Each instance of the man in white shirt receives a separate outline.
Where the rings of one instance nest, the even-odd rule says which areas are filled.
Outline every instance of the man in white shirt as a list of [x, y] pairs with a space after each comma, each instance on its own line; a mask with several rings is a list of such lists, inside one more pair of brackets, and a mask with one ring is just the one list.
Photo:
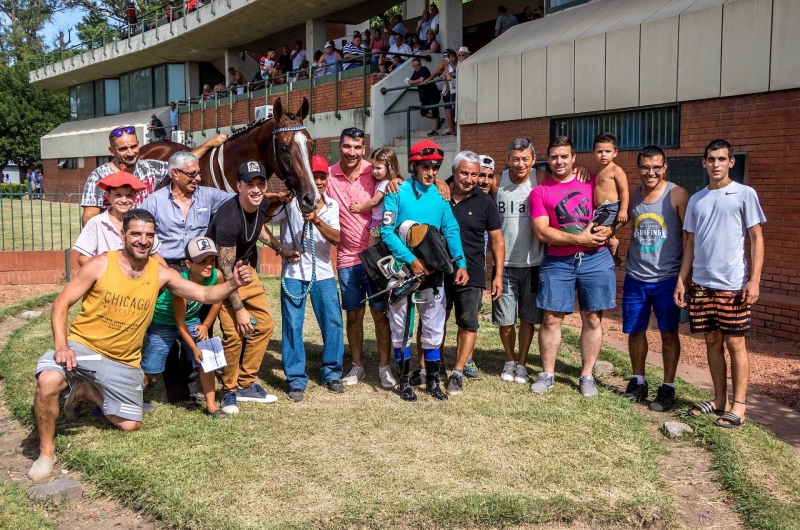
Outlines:
[[292, 67], [294, 71], [298, 70], [302, 68], [302, 64], [306, 59], [306, 50], [303, 49], [303, 43], [301, 40], [297, 40], [295, 45], [295, 49], [291, 51]]
[[[392, 37], [394, 42], [390, 48], [388, 53], [386, 57], [390, 60], [394, 59], [393, 53], [408, 54], [412, 54], [412, 50], [408, 45], [403, 42], [403, 38], [400, 34], [396, 34]], [[398, 64], [403, 62], [408, 58], [403, 56], [397, 56]]]
[[[337, 285], [331, 261], [332, 248], [340, 243], [339, 204], [324, 194], [328, 178], [328, 163], [322, 156], [314, 156], [312, 160], [312, 172], [320, 196], [316, 212], [302, 215], [295, 198], [271, 220], [280, 222], [280, 244], [279, 253], [285, 261], [281, 293], [282, 335], [282, 360], [289, 387], [288, 400], [295, 402], [302, 401], [309, 377], [305, 374], [306, 360], [303, 338], [306, 297], [310, 297], [323, 341], [321, 368], [322, 383], [332, 393], [344, 393], [344, 387], [341, 382], [344, 347], [342, 314]], [[303, 229], [307, 226], [313, 233], [313, 248], [309, 245]]]
[[439, 39], [439, 13], [438, 6], [432, 2], [429, 7], [430, 19], [430, 25], [431, 29], [433, 29], [436, 36], [437, 42]]

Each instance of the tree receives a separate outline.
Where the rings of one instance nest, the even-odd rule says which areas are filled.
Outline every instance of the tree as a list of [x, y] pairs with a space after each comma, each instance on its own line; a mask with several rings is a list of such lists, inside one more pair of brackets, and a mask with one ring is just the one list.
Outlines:
[[[109, 19], [123, 24], [127, 24], [126, 10], [132, 1], [136, 6], [140, 14], [146, 14], [160, 7], [165, 3], [164, 0], [65, 0], [66, 6], [82, 8], [97, 18], [92, 20], [104, 19], [105, 20]], [[83, 19], [82, 23], [87, 22], [88, 15]]]
[[76, 32], [79, 42], [88, 43], [93, 41], [93, 39], [100, 39], [103, 33], [110, 34], [112, 30], [107, 18], [94, 11], [89, 11], [76, 26]]
[[58, 125], [69, 119], [68, 97], [66, 93], [45, 90], [30, 84], [28, 80], [27, 63], [18, 60], [12, 65], [0, 64], [0, 140], [0, 165], [10, 161], [22, 166], [41, 165], [40, 138]]
[[61, 0], [0, 0], [0, 59], [5, 63], [16, 61], [24, 61], [34, 54], [43, 51], [45, 47], [40, 34], [45, 23], [55, 12], [63, 7]]

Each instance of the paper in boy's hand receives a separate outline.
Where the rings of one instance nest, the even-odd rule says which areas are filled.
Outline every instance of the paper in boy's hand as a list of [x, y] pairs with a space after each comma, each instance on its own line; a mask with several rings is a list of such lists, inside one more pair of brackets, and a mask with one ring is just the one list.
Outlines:
[[203, 359], [201, 365], [204, 373], [209, 373], [226, 366], [227, 364], [220, 337], [212, 337], [211, 339], [199, 342], [196, 345], [201, 352]]

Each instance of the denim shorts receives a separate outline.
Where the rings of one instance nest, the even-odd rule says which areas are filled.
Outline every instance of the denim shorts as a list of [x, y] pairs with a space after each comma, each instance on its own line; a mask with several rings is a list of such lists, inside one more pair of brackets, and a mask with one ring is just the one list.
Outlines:
[[623, 333], [632, 334], [647, 331], [652, 310], [656, 315], [659, 331], [666, 332], [677, 330], [679, 326], [680, 314], [680, 309], [674, 302], [673, 294], [677, 281], [677, 277], [667, 279], [652, 283], [642, 282], [626, 275], [623, 287], [623, 300], [622, 304], [623, 320]]
[[[338, 270], [338, 275], [341, 292], [342, 309], [346, 311], [351, 311], [365, 306], [363, 299], [371, 293], [371, 286], [365, 269], [361, 263], [351, 267], [342, 268]], [[386, 311], [386, 302], [384, 298], [380, 300], [370, 300], [370, 307], [375, 310], [382, 311]]]
[[575, 293], [577, 288], [580, 311], [599, 311], [613, 309], [616, 305], [616, 276], [614, 272], [614, 261], [608, 249], [603, 248], [599, 250], [583, 252], [567, 256], [547, 256], [541, 265], [538, 296], [536, 302], [537, 306], [543, 310], [570, 314], [575, 310]]
[[[142, 370], [145, 374], [158, 374], [163, 373], [168, 354], [173, 344], [180, 337], [178, 329], [176, 325], [165, 325], [154, 322], [152, 322], [148, 328], [146, 338], [144, 344], [141, 366]], [[195, 335], [195, 326], [202, 324], [198, 318], [185, 323], [189, 330], [190, 334]], [[182, 341], [182, 350], [192, 361], [194, 367], [198, 368], [199, 364], [194, 361], [194, 357], [189, 348]]]

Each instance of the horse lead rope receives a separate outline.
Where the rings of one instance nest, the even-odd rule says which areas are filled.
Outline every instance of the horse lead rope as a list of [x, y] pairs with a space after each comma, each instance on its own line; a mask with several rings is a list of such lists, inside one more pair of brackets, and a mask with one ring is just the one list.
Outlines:
[[[289, 261], [282, 257], [281, 287], [284, 293], [291, 299], [297, 301], [303, 300], [310, 292], [316, 280], [316, 259], [315, 244], [313, 240], [313, 226], [309, 221], [305, 221], [303, 227], [300, 248], [301, 253], [307, 252], [307, 242], [311, 240], [311, 250], [312, 270], [311, 279], [306, 290], [299, 295], [291, 294], [285, 284], [286, 270]], [[274, 129], [272, 135], [272, 152], [275, 159], [275, 166], [272, 171], [278, 170], [284, 173], [280, 167], [278, 155], [276, 148], [276, 138], [278, 133], [306, 130], [306, 125], [298, 125], [296, 126], [290, 126]], [[286, 218], [289, 234], [292, 241], [292, 245], [297, 249], [295, 237], [288, 209], [286, 211]], [[281, 180], [285, 181], [285, 175], [278, 175]]]
[[[313, 240], [313, 226], [309, 221], [305, 221], [302, 229], [300, 249], [301, 253], [307, 252], [307, 242], [311, 240], [311, 261], [312, 269], [311, 278], [306, 290], [299, 295], [295, 295], [290, 293], [285, 283], [286, 273], [286, 269], [288, 265], [288, 259], [282, 258], [281, 286], [284, 293], [291, 299], [297, 301], [303, 300], [310, 292], [316, 280], [316, 260], [315, 243]], [[297, 249], [296, 240], [288, 210], [286, 213], [286, 218], [289, 234], [292, 241], [292, 245]]]

